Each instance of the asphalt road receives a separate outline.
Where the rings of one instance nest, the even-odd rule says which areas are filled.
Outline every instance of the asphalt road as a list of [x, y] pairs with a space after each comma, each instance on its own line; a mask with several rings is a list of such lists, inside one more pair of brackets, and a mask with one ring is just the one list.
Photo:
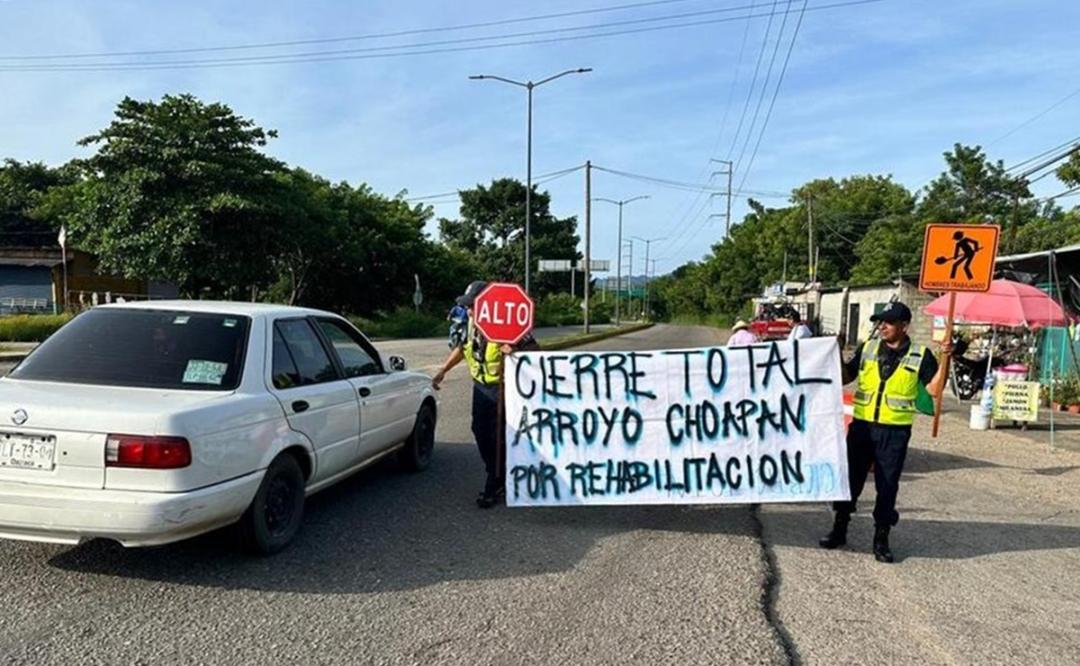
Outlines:
[[[920, 428], [901, 491], [902, 521], [893, 540], [899, 563], [879, 566], [869, 554], [868, 518], [855, 521], [851, 548], [827, 553], [813, 546], [830, 519], [822, 505], [711, 508], [658, 507], [477, 510], [472, 501], [482, 482], [481, 466], [468, 429], [468, 375], [462, 366], [444, 384], [436, 456], [429, 471], [411, 476], [381, 465], [312, 498], [298, 542], [276, 557], [254, 559], [238, 554], [224, 531], [158, 549], [126, 550], [104, 541], [71, 547], [0, 541], [0, 585], [7, 618], [0, 625], [0, 662], [21, 664], [206, 663], [403, 663], [518, 664], [530, 663], [1074, 663], [1080, 632], [1080, 457], [998, 432], [973, 437], [953, 418], [932, 446]], [[661, 326], [595, 344], [595, 348], [642, 349], [716, 344], [723, 336], [713, 329]], [[444, 341], [411, 347], [413, 368], [442, 360]]]

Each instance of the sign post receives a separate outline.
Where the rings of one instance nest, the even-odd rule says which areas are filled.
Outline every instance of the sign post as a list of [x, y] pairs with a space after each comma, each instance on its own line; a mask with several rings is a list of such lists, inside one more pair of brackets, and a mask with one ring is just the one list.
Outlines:
[[[534, 317], [534, 303], [523, 288], [519, 285], [511, 283], [490, 283], [476, 298], [473, 309], [474, 324], [481, 334], [491, 342], [506, 344], [516, 344], [532, 330]], [[498, 391], [497, 410], [497, 424], [496, 468], [502, 470], [505, 466], [505, 404], [503, 370], [501, 366]]]
[[[1000, 227], [995, 225], [931, 224], [926, 226], [919, 287], [922, 292], [950, 292], [949, 306], [945, 324], [944, 340], [951, 343], [954, 320], [956, 292], [988, 292], [992, 282], [1000, 232]], [[932, 437], [937, 438], [944, 386], [935, 398], [935, 411], [933, 419]], [[943, 358], [945, 377], [947, 382], [951, 358], [951, 349]]]

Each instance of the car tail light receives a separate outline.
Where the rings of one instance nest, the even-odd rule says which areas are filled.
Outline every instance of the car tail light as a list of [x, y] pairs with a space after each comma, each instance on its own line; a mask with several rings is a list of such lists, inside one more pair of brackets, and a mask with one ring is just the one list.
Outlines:
[[178, 437], [156, 437], [112, 434], [107, 437], [105, 459], [107, 467], [121, 467], [163, 469], [170, 469], [186, 467], [191, 464], [191, 452], [189, 443], [186, 439]]

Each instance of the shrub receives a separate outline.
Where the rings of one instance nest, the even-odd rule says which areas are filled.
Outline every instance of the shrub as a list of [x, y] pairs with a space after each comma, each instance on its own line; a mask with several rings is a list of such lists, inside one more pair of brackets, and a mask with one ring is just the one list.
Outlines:
[[373, 318], [350, 317], [350, 320], [363, 332], [368, 336], [374, 338], [413, 338], [446, 336], [448, 331], [448, 322], [442, 317], [423, 312], [418, 313], [412, 308], [402, 307], [389, 314], [379, 313]]
[[73, 315], [63, 314], [61, 315], [13, 315], [0, 317], [0, 341], [15, 342], [39, 342], [43, 341], [71, 319]]

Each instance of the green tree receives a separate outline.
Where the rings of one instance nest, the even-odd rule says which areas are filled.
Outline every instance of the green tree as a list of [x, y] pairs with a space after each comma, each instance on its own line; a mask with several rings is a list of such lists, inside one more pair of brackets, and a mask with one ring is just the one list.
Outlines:
[[79, 141], [79, 145], [96, 147], [97, 153], [77, 164], [85, 179], [78, 184], [65, 217], [74, 244], [99, 256], [102, 268], [129, 277], [173, 281], [186, 295], [204, 293], [233, 298], [247, 294], [248, 287], [270, 283], [273, 273], [271, 247], [280, 218], [274, 212], [283, 165], [260, 151], [276, 133], [262, 129], [221, 103], [206, 104], [190, 95], [165, 95], [160, 102], [123, 99], [117, 107], [115, 119], [106, 128]]
[[[982, 222], [991, 221], [1002, 222], [1012, 217], [1015, 211], [1015, 201], [1031, 199], [1031, 193], [1023, 181], [1007, 174], [1001, 161], [991, 162], [980, 148], [955, 144], [954, 149], [943, 153], [948, 168], [926, 187], [925, 193], [918, 206], [918, 217], [925, 222]], [[1033, 203], [1025, 211], [1027, 219], [1034, 218], [1035, 209]]]
[[[459, 220], [441, 219], [439, 224], [441, 237], [451, 248], [474, 255], [485, 279], [524, 283], [524, 247], [525, 185], [513, 178], [494, 179], [489, 186], [480, 185], [460, 192], [461, 203]], [[566, 289], [566, 275], [536, 273], [539, 259], [579, 259], [575, 217], [557, 218], [550, 213], [550, 195], [546, 192], [535, 191], [535, 186], [531, 199], [531, 224], [532, 290], [536, 295]]]
[[883, 218], [874, 222], [866, 234], [860, 239], [855, 248], [855, 252], [858, 262], [850, 274], [851, 284], [871, 284], [884, 282], [896, 277], [898, 273], [912, 274], [917, 273], [921, 256], [924, 232], [924, 225], [917, 220], [913, 214], [900, 214]]
[[21, 163], [7, 158], [0, 166], [0, 246], [51, 246], [57, 243], [56, 238], [60, 223], [57, 213], [50, 204], [50, 191], [60, 186], [70, 184], [76, 180], [72, 169], [67, 167], [51, 168], [41, 163]]
[[880, 221], [911, 213], [915, 204], [915, 197], [904, 187], [887, 176], [861, 175], [837, 180], [831, 178], [811, 181], [795, 191], [795, 200], [800, 203], [800, 216], [804, 221], [808, 217], [804, 207], [812, 200], [818, 281], [833, 284], [850, 281], [862, 256], [857, 254], [860, 243]]

